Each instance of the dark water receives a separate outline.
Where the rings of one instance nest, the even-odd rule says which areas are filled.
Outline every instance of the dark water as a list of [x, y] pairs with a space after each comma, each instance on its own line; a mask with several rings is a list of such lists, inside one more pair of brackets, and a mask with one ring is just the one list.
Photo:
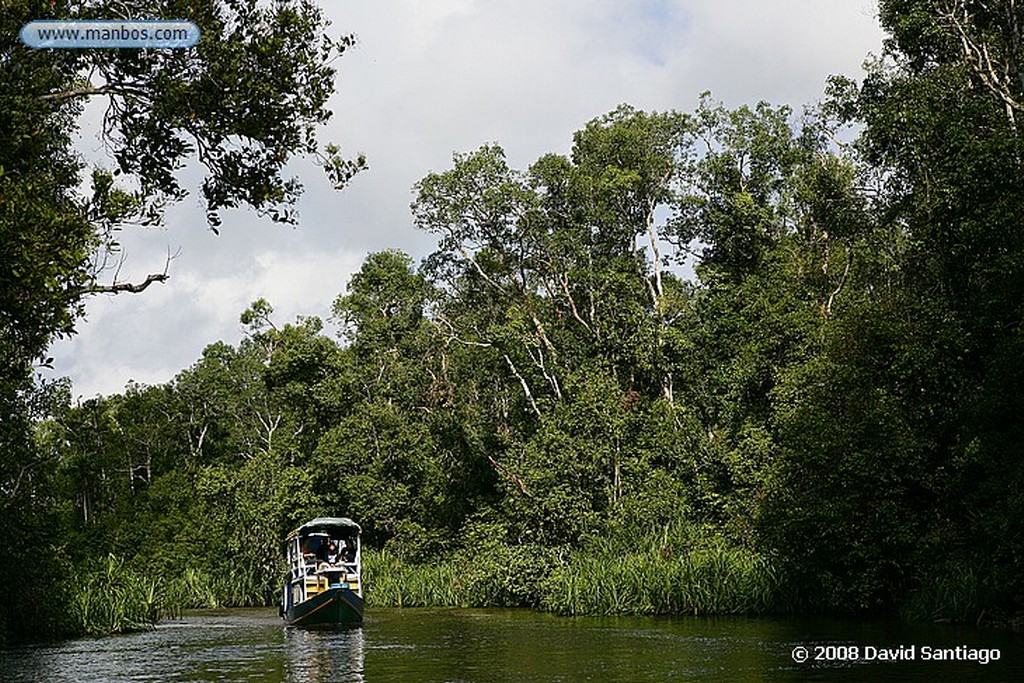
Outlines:
[[[562, 618], [526, 611], [464, 610], [370, 610], [362, 628], [331, 632], [284, 629], [274, 610], [237, 610], [191, 614], [142, 634], [0, 650], [0, 680], [11, 683], [32, 682], [203, 681], [294, 683], [421, 681], [495, 682], [546, 681], [621, 681], [626, 682], [707, 680], [742, 681], [1024, 681], [1024, 639], [1001, 631], [897, 623], [813, 619], [683, 618]], [[957, 648], [980, 655], [981, 649], [1000, 660], [985, 664], [967, 661], [923, 661], [925, 648]], [[907, 658], [897, 662], [878, 661], [883, 647]], [[808, 661], [798, 664], [792, 654], [797, 647], [807, 647]]]

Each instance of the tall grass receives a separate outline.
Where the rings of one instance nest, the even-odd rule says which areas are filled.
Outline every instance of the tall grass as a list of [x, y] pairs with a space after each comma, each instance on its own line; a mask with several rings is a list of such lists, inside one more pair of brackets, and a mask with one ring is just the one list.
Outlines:
[[458, 554], [429, 563], [407, 563], [388, 551], [365, 550], [363, 556], [363, 582], [367, 592], [367, 600], [371, 605], [397, 607], [451, 606], [474, 607], [538, 607], [540, 602], [540, 585], [547, 575], [552, 556], [548, 550], [534, 548], [501, 546], [476, 555]]
[[765, 559], [753, 552], [714, 542], [676, 555], [668, 555], [654, 548], [626, 554], [576, 554], [563, 566], [557, 569], [546, 583], [542, 605], [547, 610], [568, 615], [675, 614], [758, 614], [784, 609], [780, 576]]
[[371, 605], [394, 607], [463, 606], [469, 603], [466, 579], [451, 562], [413, 565], [405, 563], [386, 551], [365, 550], [363, 554], [363, 584], [366, 588], [368, 601]]
[[750, 551], [711, 541], [674, 556], [658, 545], [628, 553], [617, 553], [611, 547], [574, 552], [562, 560], [535, 549], [508, 549], [497, 562], [494, 557], [454, 557], [431, 564], [407, 564], [385, 552], [366, 551], [364, 583], [370, 605], [401, 607], [436, 606], [514, 606], [535, 607], [566, 615], [659, 614], [755, 614], [786, 609], [779, 573], [764, 558]]
[[270, 587], [249, 572], [211, 571], [193, 568], [188, 568], [178, 576], [166, 582], [166, 603], [169, 613], [177, 615], [183, 609], [211, 609], [225, 607], [239, 607], [262, 606], [269, 604], [276, 595], [276, 587]]
[[982, 573], [969, 566], [953, 564], [920, 579], [918, 587], [901, 607], [901, 616], [910, 621], [947, 621], [961, 623], [977, 623], [982, 621], [986, 611], [986, 607], [992, 603], [992, 591], [989, 583]]
[[74, 576], [69, 577], [69, 628], [74, 633], [95, 636], [151, 629], [159, 618], [164, 605], [164, 596], [159, 584], [156, 580], [133, 570], [120, 558], [112, 555], [73, 571]]
[[166, 580], [132, 567], [121, 558], [111, 555], [67, 571], [67, 629], [70, 635], [84, 635], [97, 636], [151, 629], [159, 619], [178, 616], [183, 609], [267, 605], [271, 599], [266, 586], [247, 573], [209, 572], [197, 569], [187, 569], [179, 576]]
[[175, 617], [184, 609], [195, 608], [206, 608], [211, 609], [221, 607], [223, 603], [219, 593], [210, 574], [202, 570], [192, 568], [188, 568], [179, 576], [167, 581], [167, 602]]

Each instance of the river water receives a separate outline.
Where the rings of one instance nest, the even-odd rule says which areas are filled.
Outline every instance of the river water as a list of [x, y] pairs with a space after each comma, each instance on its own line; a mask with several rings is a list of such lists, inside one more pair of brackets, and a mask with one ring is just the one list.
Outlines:
[[[631, 683], [700, 680], [749, 681], [1024, 681], [1024, 643], [1023, 636], [997, 630], [960, 629], [949, 626], [801, 618], [565, 618], [523, 610], [410, 610], [370, 609], [363, 627], [337, 631], [308, 631], [283, 628], [275, 609], [196, 612], [161, 624], [151, 632], [99, 639], [86, 639], [0, 650], [0, 680], [9, 683], [33, 682], [62, 683], [145, 681], [288, 683], [482, 682], [575, 681], [621, 681]], [[937, 652], [956, 656], [989, 656], [990, 662], [935, 660]], [[881, 661], [886, 654], [904, 657], [898, 661]]]

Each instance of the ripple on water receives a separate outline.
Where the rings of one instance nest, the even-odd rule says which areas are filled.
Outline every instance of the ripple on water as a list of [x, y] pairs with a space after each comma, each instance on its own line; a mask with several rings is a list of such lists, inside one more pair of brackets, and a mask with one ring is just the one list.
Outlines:
[[[1021, 637], [997, 631], [959, 630], [928, 625], [814, 619], [676, 618], [563, 618], [523, 610], [372, 610], [362, 628], [333, 631], [284, 629], [274, 609], [191, 613], [145, 633], [0, 650], [0, 679], [6, 683], [94, 683], [142, 682], [351, 683], [402, 681], [470, 681], [478, 683], [587, 680], [640, 682], [674, 680], [792, 681], [836, 680], [927, 681], [939, 678], [961, 681], [1024, 680]], [[939, 645], [966, 643], [1002, 649], [1003, 660], [986, 666], [960, 663], [878, 663], [796, 664], [790, 656], [794, 646], [816, 644]]]

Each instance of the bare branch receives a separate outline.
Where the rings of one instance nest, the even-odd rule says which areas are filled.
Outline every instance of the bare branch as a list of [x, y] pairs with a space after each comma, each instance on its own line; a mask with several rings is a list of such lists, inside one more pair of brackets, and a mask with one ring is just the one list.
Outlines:
[[588, 323], [583, 320], [578, 311], [576, 303], [570, 292], [569, 285], [569, 279], [567, 273], [560, 273], [559, 281], [561, 285], [567, 301], [568, 301], [573, 318], [583, 326], [589, 333], [593, 334], [593, 331]]
[[456, 246], [460, 253], [474, 268], [484, 281], [488, 283], [498, 291], [504, 295], [508, 295], [508, 291], [486, 273], [468, 250], [460, 244]]
[[504, 466], [495, 460], [492, 456], [488, 455], [487, 458], [496, 471], [516, 484], [522, 494], [531, 498], [533, 497], [526, 487], [519, 476], [511, 472]]
[[526, 381], [518, 371], [513, 362], [507, 354], [504, 354], [504, 358], [513, 374], [519, 381], [531, 407], [538, 418], [542, 417], [541, 413], [535, 401], [532, 393]]
[[830, 294], [826, 302], [822, 307], [822, 313], [823, 317], [828, 318], [831, 316], [833, 304], [836, 297], [840, 294], [846, 283], [854, 258], [854, 252], [849, 248], [847, 261], [842, 275], [835, 289]]
[[527, 355], [533, 360], [534, 364], [541, 372], [550, 385], [558, 401], [563, 399], [562, 393], [556, 377], [553, 373], [548, 372], [544, 359], [543, 349], [537, 347], [536, 355], [530, 350], [529, 346], [524, 346]]
[[154, 282], [164, 282], [170, 277], [165, 273], [149, 274], [144, 281], [140, 283], [117, 283], [109, 285], [102, 285], [95, 283], [91, 284], [87, 289], [87, 293], [93, 294], [106, 293], [119, 293], [123, 292], [136, 293], [140, 293], [146, 289]]
[[[957, 33], [960, 41], [964, 58], [987, 89], [1003, 103], [1008, 121], [1012, 130], [1017, 131], [1014, 111], [1024, 111], [1024, 106], [1012, 97], [1009, 83], [1010, 65], [1005, 63], [997, 66], [993, 61], [988, 46], [983, 41], [972, 36], [973, 23], [965, 3], [961, 0], [953, 0], [947, 3], [945, 16]], [[1011, 14], [1014, 25], [1016, 19]]]
[[[180, 251], [172, 255], [168, 249], [168, 253], [165, 263], [164, 269], [162, 273], [156, 273], [148, 275], [145, 280], [139, 283], [118, 283], [116, 280], [116, 275], [113, 283], [109, 285], [102, 285], [95, 282], [90, 283], [83, 291], [84, 294], [115, 294], [124, 292], [135, 293], [141, 293], [155, 282], [163, 283], [169, 279], [168, 271], [171, 261], [179, 255]], [[117, 270], [120, 273], [120, 263]]]

